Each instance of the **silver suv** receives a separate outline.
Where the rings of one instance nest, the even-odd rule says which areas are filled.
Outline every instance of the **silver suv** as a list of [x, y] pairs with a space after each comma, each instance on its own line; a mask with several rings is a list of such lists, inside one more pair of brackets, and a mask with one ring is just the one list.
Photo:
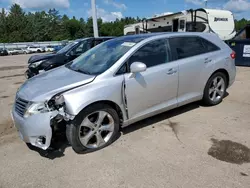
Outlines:
[[228, 46], [215, 35], [203, 33], [159, 33], [157, 34], [148, 34], [119, 37], [100, 44], [66, 65], [44, 73], [25, 82], [18, 90], [13, 108], [12, 115], [21, 138], [25, 142], [45, 150], [50, 146], [52, 138], [57, 130], [64, 130], [71, 145], [76, 152], [87, 150], [93, 151], [105, 147], [115, 140], [120, 128], [154, 115], [192, 102], [201, 100], [208, 105], [217, 105], [222, 101], [227, 88], [233, 84], [236, 74], [236, 70], [234, 62], [235, 54]]

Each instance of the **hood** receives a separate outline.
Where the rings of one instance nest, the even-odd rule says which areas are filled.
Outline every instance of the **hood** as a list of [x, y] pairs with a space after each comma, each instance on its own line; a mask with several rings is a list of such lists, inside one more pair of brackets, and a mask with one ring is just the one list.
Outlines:
[[74, 71], [69, 69], [64, 66], [61, 66], [61, 67], [54, 69], [51, 70], [38, 75], [26, 81], [19, 89], [17, 95], [21, 98], [28, 101], [39, 102], [45, 101], [50, 99], [55, 95], [66, 90], [82, 85], [92, 82], [95, 78], [95, 76], [93, 75], [88, 75], [77, 72]]
[[42, 60], [50, 59], [58, 55], [59, 54], [46, 54], [44, 55], [34, 55], [29, 58], [28, 63], [29, 64]]

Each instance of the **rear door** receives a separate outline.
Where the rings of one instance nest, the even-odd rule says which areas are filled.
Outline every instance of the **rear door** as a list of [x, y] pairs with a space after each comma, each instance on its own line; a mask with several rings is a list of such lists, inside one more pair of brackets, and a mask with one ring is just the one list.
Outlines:
[[169, 52], [168, 46], [167, 39], [161, 39], [153, 41], [146, 44], [133, 54], [128, 61], [129, 66], [134, 62], [141, 62], [147, 65], [147, 70], [144, 72], [138, 73], [132, 78], [130, 73], [125, 74], [125, 79], [126, 87], [125, 92], [126, 96], [129, 119], [133, 119], [146, 116], [151, 114], [157, 111], [172, 108], [177, 106], [177, 101], [178, 75], [178, 66], [175, 62], [171, 62]]
[[[213, 53], [219, 49], [219, 48], [202, 38], [197, 36], [185, 36], [183, 37], [174, 37], [169, 39], [170, 43], [171, 49], [176, 56], [176, 59], [179, 65], [179, 80], [178, 99], [178, 103], [181, 105], [186, 104], [193, 101], [201, 99], [202, 95], [203, 95], [204, 85], [211, 74], [214, 68]], [[208, 44], [211, 44], [211, 48], [208, 48]]]

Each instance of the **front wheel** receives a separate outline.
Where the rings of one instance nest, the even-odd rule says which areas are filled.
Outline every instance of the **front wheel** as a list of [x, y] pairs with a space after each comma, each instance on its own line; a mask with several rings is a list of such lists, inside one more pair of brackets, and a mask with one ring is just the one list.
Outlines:
[[225, 74], [218, 72], [211, 76], [207, 83], [205, 88], [204, 91], [203, 102], [207, 105], [211, 106], [216, 105], [222, 102], [223, 99], [225, 95], [227, 86], [226, 83], [227, 80]]
[[107, 146], [113, 142], [117, 138], [119, 130], [119, 118], [117, 112], [113, 108], [108, 105], [104, 104], [95, 104], [88, 107], [78, 114], [72, 122], [67, 127], [66, 132], [67, 138], [72, 147], [76, 153], [80, 153], [84, 151], [92, 152], [93, 151], [98, 150]]

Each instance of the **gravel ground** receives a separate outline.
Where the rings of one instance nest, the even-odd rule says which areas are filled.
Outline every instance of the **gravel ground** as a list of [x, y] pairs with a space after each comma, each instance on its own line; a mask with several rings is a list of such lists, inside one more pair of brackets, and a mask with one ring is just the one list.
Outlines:
[[58, 151], [47, 153], [31, 150], [19, 139], [11, 121], [9, 113], [14, 100], [14, 95], [17, 89], [25, 79], [23, 75], [29, 55], [0, 57], [0, 101], [1, 105], [0, 122], [0, 188], [59, 187], [103, 187], [132, 187], [137, 188], [142, 187], [201, 188], [214, 188], [218, 187], [225, 188], [239, 187], [246, 188], [250, 185], [250, 139], [250, 68], [239, 67], [235, 84], [228, 90], [229, 94], [220, 105], [213, 107], [203, 107], [195, 103], [161, 114], [140, 122], [123, 129], [122, 134], [111, 146], [97, 152], [79, 155], [73, 152], [71, 148], [65, 145]]

